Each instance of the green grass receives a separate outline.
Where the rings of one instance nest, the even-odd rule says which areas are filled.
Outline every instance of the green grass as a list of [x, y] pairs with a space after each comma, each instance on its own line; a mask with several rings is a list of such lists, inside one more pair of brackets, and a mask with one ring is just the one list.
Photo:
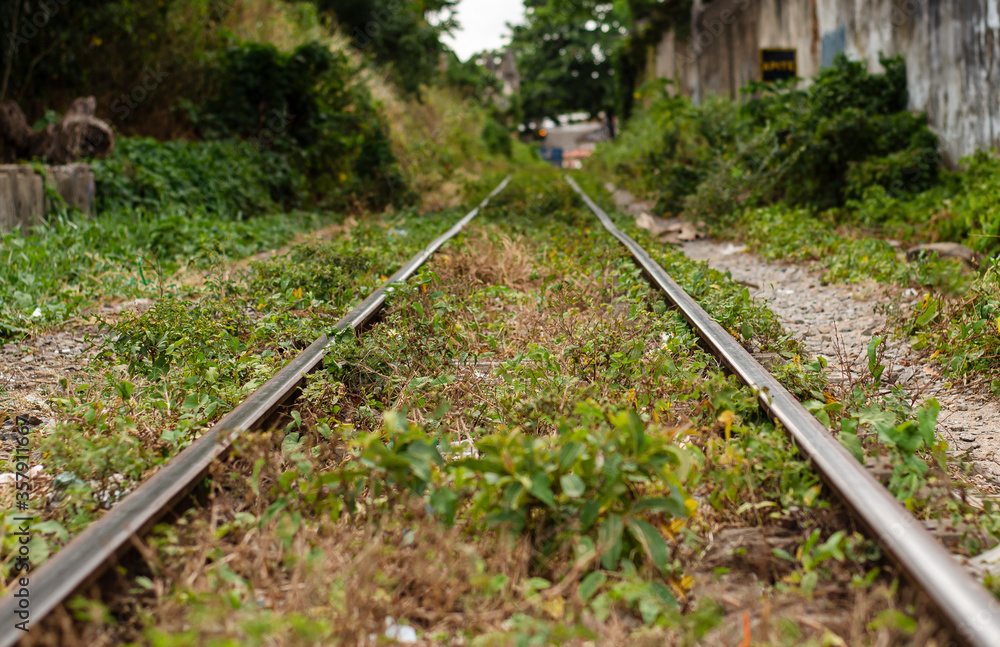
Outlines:
[[[155, 297], [154, 306], [141, 313], [127, 311], [103, 327], [106, 334], [97, 340], [99, 353], [86, 372], [60, 384], [61, 394], [52, 400], [58, 423], [54, 431], [36, 439], [40, 450], [48, 457], [45, 468], [58, 475], [59, 506], [46, 510], [44, 520], [57, 523], [72, 535], [90, 523], [102, 508], [115, 502], [150, 471], [170, 458], [265, 381], [303, 346], [332, 328], [333, 323], [372, 291], [403, 262], [438, 235], [462, 215], [458, 209], [423, 215], [405, 210], [385, 219], [371, 218], [327, 241], [313, 241], [293, 247], [286, 255], [252, 263], [245, 269], [220, 274], [208, 269], [204, 283], [179, 293], [172, 290], [159, 293], [155, 275], [146, 271], [152, 284], [144, 285], [137, 265], [124, 272], [104, 274], [105, 280], [94, 287], [95, 293], [107, 294], [108, 275], [134, 282], [135, 293]], [[64, 222], [65, 231], [96, 233], [104, 224], [101, 220]], [[46, 241], [51, 244], [55, 236], [27, 240], [26, 247]], [[266, 217], [249, 222], [266, 225]], [[263, 239], [252, 239], [250, 244], [262, 245]], [[46, 280], [56, 281], [60, 278], [45, 275]]]
[[92, 219], [65, 212], [56, 216], [27, 236], [15, 231], [0, 237], [0, 256], [5, 260], [0, 269], [0, 339], [21, 336], [71, 319], [103, 300], [158, 297], [165, 284], [176, 290], [172, 278], [182, 269], [205, 269], [213, 265], [279, 247], [297, 234], [334, 221], [332, 216], [301, 212], [263, 216], [245, 221], [202, 210], [173, 205], [152, 211], [119, 209], [102, 213]]

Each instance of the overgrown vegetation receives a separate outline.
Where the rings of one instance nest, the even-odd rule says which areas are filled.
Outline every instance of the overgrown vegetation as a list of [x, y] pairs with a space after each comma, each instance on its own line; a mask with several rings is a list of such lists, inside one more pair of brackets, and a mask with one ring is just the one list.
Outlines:
[[927, 126], [925, 116], [906, 113], [906, 75], [902, 59], [882, 59], [885, 73], [869, 74], [865, 64], [839, 56], [832, 67], [822, 70], [807, 90], [790, 85], [774, 86], [754, 83], [743, 90], [749, 97], [742, 105], [718, 99], [696, 108], [685, 96], [670, 96], [670, 82], [661, 81], [645, 89], [649, 107], [613, 145], [607, 145], [598, 159], [615, 174], [633, 179], [632, 186], [657, 197], [659, 211], [687, 214], [721, 224], [734, 218], [733, 201], [745, 207], [778, 202], [821, 210], [844, 205], [847, 199], [860, 197], [869, 186], [881, 186], [916, 194], [935, 181], [938, 169], [937, 139]]
[[[713, 642], [743, 631], [741, 610], [726, 603], [728, 593], [751, 586], [754, 618], [761, 598], [775, 601], [773, 621], [754, 635], [781, 645], [820, 637], [803, 619], [822, 612], [826, 628], [852, 644], [882, 641], [921, 643], [944, 634], [916, 602], [902, 598], [877, 546], [849, 527], [793, 444], [759, 411], [753, 394], [724, 373], [684, 322], [555, 174], [534, 169], [519, 176], [474, 225], [393, 296], [383, 319], [357, 339], [340, 338], [278, 434], [242, 440], [232, 463], [216, 472], [207, 504], [156, 530], [148, 545], [149, 568], [124, 595], [72, 606], [88, 633], [169, 645], [363, 640], [413, 628], [426, 640], [484, 645], [565, 642]], [[216, 286], [197, 303], [164, 302], [140, 316], [120, 320], [101, 360], [112, 376], [75, 396], [74, 432], [107, 449], [70, 452], [68, 433], [54, 434], [46, 451], [67, 468], [50, 516], [77, 530], [99, 493], [119, 491], [142, 460], [158, 461], [266, 376], [284, 354], [267, 341], [307, 339], [391, 269], [379, 245], [395, 240], [394, 254], [427, 237], [409, 221], [352, 230], [352, 240], [302, 247]], [[961, 525], [951, 549], [973, 554], [993, 543], [997, 530], [991, 501], [978, 513], [951, 493], [960, 486], [939, 465], [941, 448], [925, 438], [936, 414], [933, 404], [916, 411], [880, 400], [878, 346], [872, 348], [869, 377], [832, 396], [824, 391], [822, 365], [809, 365], [769, 312], [750, 300], [744, 287], [671, 251], [657, 250], [657, 260], [751, 350], [774, 352], [786, 360], [776, 374], [862, 457], [883, 458], [893, 467], [888, 487], [926, 522]], [[137, 444], [146, 452], [110, 450]], [[100, 405], [84, 402], [99, 388]]]
[[206, 142], [173, 141], [161, 143], [149, 138], [118, 140], [114, 153], [109, 158], [94, 162], [96, 211], [101, 212], [153, 212], [174, 209], [200, 209], [224, 219], [243, 218], [276, 212], [299, 202], [304, 178], [290, 167], [288, 158], [267, 149], [257, 151], [235, 140]]
[[[527, 150], [510, 139], [504, 112], [495, 105], [497, 80], [474, 64], [461, 65], [454, 57], [443, 75], [435, 67], [441, 50], [439, 36], [449, 25], [428, 26], [424, 15], [435, 8], [406, 7], [391, 19], [422, 20], [430, 40], [398, 43], [376, 57], [378, 65], [412, 57], [414, 46], [435, 62], [431, 73], [416, 76], [396, 67], [408, 82], [424, 87], [418, 100], [384, 82], [381, 71], [348, 45], [324, 3], [286, 3], [275, 0], [169, 0], [154, 11], [113, 0], [102, 0], [94, 6], [59, 5], [56, 12], [24, 3], [25, 9], [46, 18], [35, 37], [12, 53], [10, 93], [34, 116], [66, 99], [61, 90], [79, 93], [80, 55], [110, 68], [86, 87], [117, 131], [178, 139], [120, 136], [110, 157], [95, 161], [95, 220], [57, 208], [36, 238], [13, 233], [3, 236], [0, 252], [8, 261], [0, 273], [0, 340], [22, 336], [73, 317], [103, 301], [158, 297], [179, 271], [208, 266], [280, 246], [297, 233], [344, 216], [302, 214], [298, 210], [363, 214], [384, 209], [405, 209], [422, 201], [438, 210], [459, 204], [467, 181], [513, 159], [528, 159]], [[38, 53], [37, 70], [52, 78], [73, 77], [68, 87], [32, 87], [24, 57]], [[87, 42], [56, 32], [65, 23], [94, 32]], [[140, 80], [138, 99], [120, 90], [129, 74]], [[148, 43], [127, 56], [120, 46], [137, 40]], [[373, 8], [356, 2], [359, 20]], [[0, 10], [0, 22], [13, 19], [8, 6]], [[37, 47], [61, 47], [58, 54]]]
[[[408, 210], [387, 221], [343, 222], [326, 228], [330, 239], [315, 239], [299, 244], [277, 258], [207, 273], [207, 280], [187, 286], [141, 286], [156, 301], [147, 309], [131, 309], [106, 317], [94, 340], [100, 353], [79, 381], [64, 378], [53, 404], [58, 424], [36, 440], [47, 459], [47, 488], [51, 495], [44, 515], [74, 533], [91, 522], [100, 510], [115, 503], [151, 470], [168, 459], [260, 385], [305, 343], [309, 343], [377, 286], [403, 262], [460, 216], [453, 210], [423, 218]], [[132, 281], [140, 282], [139, 266], [128, 269]], [[156, 281], [155, 266], [145, 269], [152, 282]]]
[[[906, 71], [899, 59], [882, 59], [884, 73], [869, 73], [862, 64], [839, 57], [833, 66], [822, 71], [810, 87], [749, 85], [740, 104], [717, 98], [696, 107], [684, 96], [671, 96], [668, 84], [652, 85], [642, 90], [647, 109], [634, 119], [618, 141], [601, 147], [590, 168], [594, 173], [609, 173], [633, 192], [655, 198], [660, 215], [681, 215], [703, 223], [720, 235], [737, 235], [766, 257], [806, 260], [824, 265], [828, 280], [879, 280], [937, 292], [933, 313], [923, 306], [906, 315], [900, 331], [918, 335], [919, 343], [946, 360], [952, 372], [983, 371], [996, 374], [1000, 369], [994, 349], [1000, 341], [1000, 331], [991, 297], [995, 280], [995, 257], [1000, 249], [1000, 203], [994, 186], [1000, 172], [1000, 160], [982, 151], [962, 161], [960, 172], [941, 169], [936, 141], [923, 116], [906, 112]], [[962, 242], [978, 254], [980, 274], [978, 278], [955, 262], [928, 258], [913, 264], [900, 257], [900, 245], [940, 241]]]
[[[445, 89], [435, 97], [481, 92], [462, 123], [487, 145], [486, 156], [510, 157], [508, 113], [494, 105], [496, 79], [476, 64], [461, 64], [452, 53], [443, 69], [438, 65], [447, 50], [439, 39], [455, 25], [450, 0], [417, 4], [363, 0], [336, 3], [271, 0], [169, 0], [152, 9], [117, 0], [102, 0], [84, 5], [13, 3], [0, 10], [0, 29], [18, 47], [0, 47], [0, 67], [9, 79], [7, 95], [21, 104], [30, 118], [43, 124], [78, 95], [96, 95], [99, 114], [120, 134], [173, 141], [161, 151], [149, 139], [134, 142], [119, 136], [119, 148], [106, 163], [98, 196], [102, 206], [121, 203], [149, 206], [171, 199], [203, 199], [210, 208], [226, 206], [245, 214], [295, 208], [375, 209], [413, 205], [423, 197], [424, 178], [400, 142], [413, 138], [390, 130], [396, 113], [419, 110], [430, 90]], [[247, 203], [245, 192], [262, 191], [269, 197]], [[231, 204], [217, 196], [236, 188]], [[418, 124], [418, 129], [435, 130], [440, 124]], [[60, 81], [39, 85], [37, 78]]]
[[181, 288], [177, 283], [184, 270], [203, 270], [224, 262], [279, 247], [298, 233], [331, 221], [332, 217], [303, 212], [267, 216], [245, 220], [226, 218], [203, 208], [188, 208], [174, 204], [162, 209], [135, 211], [117, 208], [90, 219], [69, 212], [50, 219], [36, 235], [25, 236], [18, 232], [5, 233], [0, 240], [6, 261], [0, 268], [0, 339], [24, 336], [75, 317], [102, 303], [161, 297], [166, 289], [172, 293]]

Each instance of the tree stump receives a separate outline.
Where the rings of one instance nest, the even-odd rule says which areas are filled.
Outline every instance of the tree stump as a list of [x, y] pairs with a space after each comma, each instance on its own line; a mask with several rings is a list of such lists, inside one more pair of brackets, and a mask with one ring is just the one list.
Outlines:
[[104, 121], [95, 117], [96, 101], [94, 97], [77, 98], [58, 123], [49, 125], [39, 131], [34, 131], [29, 125], [23, 112], [15, 102], [0, 103], [0, 138], [3, 142], [6, 161], [14, 161], [20, 159], [42, 159], [54, 164], [67, 164], [82, 158], [105, 156], [113, 150], [114, 136], [111, 127]]

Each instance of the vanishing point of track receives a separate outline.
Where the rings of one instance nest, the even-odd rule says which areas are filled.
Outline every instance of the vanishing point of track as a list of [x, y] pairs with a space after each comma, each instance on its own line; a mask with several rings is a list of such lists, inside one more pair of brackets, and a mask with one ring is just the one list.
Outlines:
[[[961, 565], [829, 432], [816, 418], [673, 280], [635, 241], [617, 228], [607, 214], [596, 205], [571, 178], [566, 179], [608, 231], [626, 247], [650, 280], [665, 293], [721, 362], [756, 393], [763, 409], [791, 435], [800, 451], [809, 458], [831, 490], [835, 492], [891, 558], [929, 598], [965, 642], [976, 647], [1000, 645], [1000, 603], [966, 571]], [[39, 568], [31, 577], [31, 613], [34, 624], [86, 584], [93, 581], [130, 547], [133, 538], [149, 529], [204, 478], [212, 462], [225, 455], [238, 435], [262, 426], [282, 405], [294, 397], [308, 374], [320, 366], [332, 339], [323, 334], [253, 394]], [[360, 330], [381, 308], [394, 283], [406, 281], [446, 242], [459, 233], [510, 181], [509, 176], [476, 207], [397, 271], [385, 283], [336, 324], [336, 330]], [[25, 634], [8, 622], [0, 632], [0, 647], [13, 645]], [[20, 601], [10, 593], [0, 600], [0, 617], [13, 617]]]

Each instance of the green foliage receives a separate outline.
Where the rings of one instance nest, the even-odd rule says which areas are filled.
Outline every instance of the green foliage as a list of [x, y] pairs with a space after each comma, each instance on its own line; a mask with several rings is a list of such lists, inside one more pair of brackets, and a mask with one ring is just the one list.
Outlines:
[[[443, 81], [445, 86], [457, 91], [462, 97], [476, 100], [480, 103], [487, 102], [501, 93], [503, 88], [503, 83], [497, 76], [486, 69], [481, 59], [473, 58], [467, 61], [463, 62], [452, 52], [447, 58]], [[500, 56], [500, 52], [484, 52], [483, 57]]]
[[[99, 511], [123, 498], [152, 469], [171, 458], [205, 429], [267, 380], [289, 357], [329, 328], [329, 322], [367, 294], [401, 263], [455, 219], [450, 211], [440, 216], [430, 215], [415, 222], [407, 236], [390, 236], [379, 223], [358, 224], [352, 236], [294, 247], [291, 258], [254, 262], [249, 272], [233, 272], [224, 278], [210, 279], [201, 290], [184, 290], [178, 295], [161, 293], [154, 285], [141, 295], [158, 297], [156, 303], [142, 313], [126, 309], [94, 339], [99, 353], [52, 404], [59, 412], [60, 426], [37, 440], [55, 476], [54, 497], [61, 504], [50, 509], [49, 518], [64, 523], [73, 534], [90, 522]], [[65, 221], [66, 229], [96, 237], [112, 233], [102, 215], [95, 221]], [[314, 293], [303, 291], [301, 280], [313, 280], [315, 271], [330, 263], [331, 269]], [[26, 243], [78, 243], [55, 234], [28, 239]], [[291, 430], [302, 426], [302, 418], [293, 412]], [[336, 395], [320, 392], [330, 409]], [[279, 275], [284, 270], [292, 275], [286, 283]], [[43, 255], [45, 250], [32, 248], [31, 253]], [[288, 454], [297, 453], [289, 440]], [[268, 218], [260, 218], [249, 222], [261, 224]], [[138, 268], [128, 268], [138, 279]]]
[[497, 155], [501, 155], [509, 159], [512, 155], [512, 142], [510, 132], [493, 118], [487, 118], [482, 134], [487, 150], [492, 154]]
[[[332, 13], [357, 50], [371, 55], [374, 61], [391, 69], [394, 81], [406, 92], [419, 95], [421, 85], [430, 84], [435, 77], [440, 56], [445, 50], [440, 37], [455, 27], [455, 21], [449, 16], [457, 0], [428, 0], [418, 3], [395, 0], [311, 0], [323, 11]], [[432, 22], [426, 18], [431, 14], [440, 14], [446, 18]]]
[[389, 141], [387, 127], [367, 89], [357, 78], [359, 72], [343, 52], [336, 52], [318, 42], [310, 42], [287, 54], [268, 44], [247, 43], [232, 47], [226, 51], [220, 64], [217, 93], [202, 104], [194, 115], [204, 135], [214, 137], [235, 135], [244, 139], [241, 149], [249, 159], [268, 158], [275, 150], [287, 158], [286, 164], [309, 179], [310, 199], [339, 205], [352, 204], [360, 198], [376, 208], [410, 199]]
[[[62, 322], [99, 300], [108, 298], [131, 299], [157, 296], [176, 271], [185, 268], [204, 268], [224, 260], [243, 257], [279, 246], [300, 231], [316, 227], [325, 220], [315, 214], [301, 213], [264, 216], [244, 221], [226, 218], [202, 209], [192, 210], [173, 204], [153, 211], [115, 209], [90, 219], [78, 214], [64, 214], [53, 217], [33, 237], [12, 231], [0, 237], [0, 254], [8, 261], [0, 267], [0, 339], [26, 334], [41, 326]], [[128, 201], [127, 194], [119, 193], [118, 201]]]
[[735, 115], [733, 106], [729, 102], [712, 101], [701, 111], [686, 98], [672, 93], [670, 81], [660, 81], [646, 85], [638, 95], [649, 100], [649, 109], [636, 115], [614, 143], [600, 145], [597, 156], [600, 164], [615, 174], [625, 187], [641, 195], [654, 195], [657, 200], [657, 210], [667, 215], [682, 212], [685, 197], [695, 192], [704, 178], [712, 150], [725, 144], [718, 131], [726, 132]]
[[874, 183], [901, 193], [918, 193], [936, 182], [938, 166], [937, 139], [927, 126], [925, 117], [906, 113], [906, 71], [900, 59], [882, 59], [884, 74], [870, 74], [864, 65], [839, 56], [831, 67], [824, 69], [807, 89], [801, 90], [785, 84], [769, 85], [752, 83], [744, 90], [751, 98], [739, 107], [720, 99], [695, 108], [687, 98], [670, 96], [668, 83], [647, 87], [649, 107], [645, 114], [633, 119], [622, 141], [602, 146], [597, 159], [625, 178], [643, 177], [663, 211], [678, 212], [683, 208], [692, 215], [719, 222], [730, 220], [735, 204], [778, 202], [823, 209], [844, 204], [845, 199], [861, 195], [865, 187]]
[[524, 122], [539, 122], [546, 117], [554, 119], [565, 113], [583, 111], [596, 118], [601, 111], [609, 118], [618, 111], [621, 104], [618, 96], [616, 80], [616, 59], [623, 35], [632, 24], [628, 8], [619, 2], [607, 3], [596, 0], [531, 0], [527, 3], [526, 25], [515, 25], [511, 44], [522, 79], [521, 100]]
[[275, 211], [280, 207], [292, 206], [301, 188], [302, 178], [290, 168], [288, 159], [268, 150], [257, 153], [234, 141], [198, 142], [177, 141], [160, 143], [150, 138], [122, 138], [117, 141], [115, 150], [109, 158], [94, 162], [97, 207], [99, 211], [143, 209], [149, 211], [176, 209], [182, 205], [189, 209], [199, 209], [226, 216], [246, 217]]
[[605, 568], [615, 570], [621, 557], [641, 556], [660, 571], [668, 568], [668, 551], [662, 536], [647, 521], [652, 516], [659, 519], [688, 518], [695, 507], [694, 501], [688, 499], [683, 487], [692, 472], [693, 462], [689, 453], [646, 433], [644, 424], [635, 412], [606, 412], [581, 403], [577, 410], [581, 423], [578, 428], [564, 427], [556, 439], [544, 439], [515, 433], [487, 437], [477, 443], [479, 458], [457, 461], [455, 467], [470, 471], [459, 479], [473, 492], [471, 513], [491, 525], [507, 526], [515, 533], [528, 532], [542, 544], [543, 555], [556, 551], [562, 542], [579, 541], [580, 535], [590, 537]]
[[737, 224], [749, 245], [765, 258], [817, 262], [825, 271], [824, 280], [831, 282], [859, 282], [869, 280], [900, 283], [917, 287], [931, 287], [954, 292], [965, 290], [970, 282], [970, 277], [964, 273], [960, 264], [952, 259], [929, 259], [914, 264], [899, 259], [897, 249], [887, 241], [877, 238], [838, 234], [836, 210], [815, 216], [806, 210], [777, 205], [746, 211]]

